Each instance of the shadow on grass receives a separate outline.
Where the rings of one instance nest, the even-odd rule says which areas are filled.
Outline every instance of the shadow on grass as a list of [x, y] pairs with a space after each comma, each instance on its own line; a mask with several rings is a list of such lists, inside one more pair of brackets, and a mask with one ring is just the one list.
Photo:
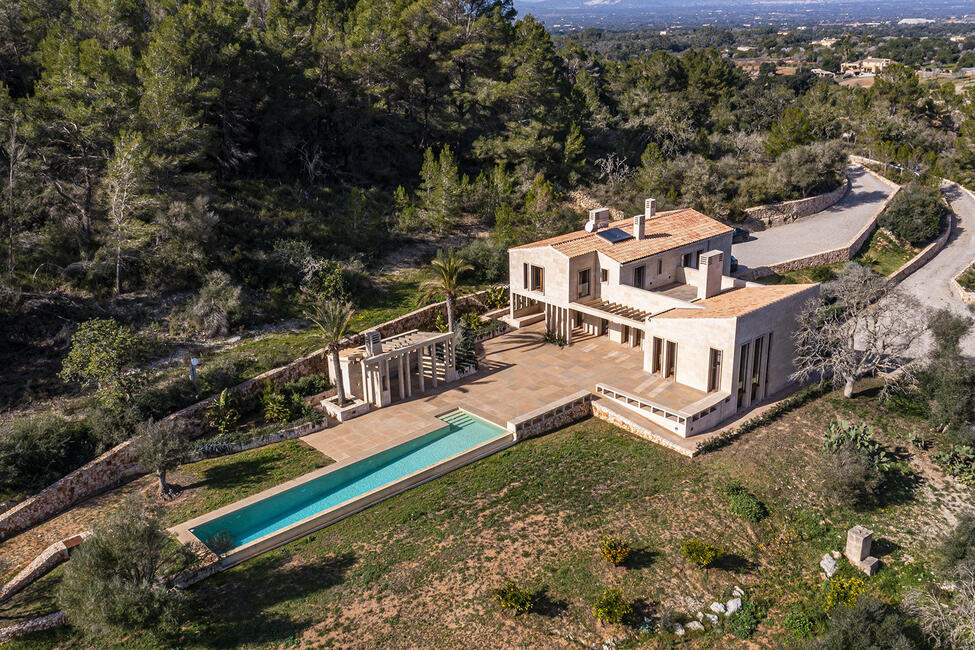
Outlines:
[[278, 605], [303, 599], [315, 593], [343, 583], [348, 571], [356, 562], [356, 555], [348, 553], [321, 558], [306, 564], [288, 566], [291, 555], [272, 552], [202, 584], [194, 592], [196, 611], [192, 626], [197, 632], [199, 641], [212, 648], [232, 648], [245, 644], [278, 644], [294, 638], [299, 632], [320, 621], [305, 615], [283, 611], [271, 611]]
[[548, 586], [543, 586], [535, 592], [533, 610], [539, 615], [552, 618], [557, 617], [567, 610], [568, 604], [566, 601], [551, 598], [548, 593]]
[[870, 555], [871, 555], [879, 559], [889, 555], [895, 551], [901, 549], [902, 547], [891, 540], [886, 538], [879, 538], [872, 541]]
[[719, 569], [739, 573], [752, 572], [756, 567], [755, 563], [740, 555], [733, 553], [725, 553], [713, 563], [712, 567]]
[[653, 564], [660, 555], [660, 552], [651, 548], [643, 547], [645, 548], [633, 548], [626, 560], [622, 565], [628, 569], [639, 569], [646, 568]]
[[277, 459], [266, 457], [258, 458], [243, 458], [232, 462], [218, 464], [208, 467], [201, 472], [203, 478], [189, 485], [179, 486], [184, 490], [205, 487], [216, 490], [228, 490], [232, 489], [240, 493], [242, 489], [252, 485], [259, 485], [266, 477], [268, 472], [273, 469]]

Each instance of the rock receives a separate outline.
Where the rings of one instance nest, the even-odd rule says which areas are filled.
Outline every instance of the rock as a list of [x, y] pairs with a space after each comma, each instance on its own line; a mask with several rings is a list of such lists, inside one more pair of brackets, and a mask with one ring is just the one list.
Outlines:
[[686, 624], [686, 629], [696, 631], [704, 631], [705, 629], [704, 625], [698, 621], [692, 621]]
[[726, 616], [731, 616], [741, 608], [742, 602], [741, 598], [733, 598], [727, 602], [726, 609]]
[[685, 630], [684, 626], [679, 623], [674, 623], [673, 633], [678, 636], [682, 636], [685, 634]]
[[704, 615], [703, 613], [699, 611], [696, 615], [697, 620], [699, 621], [703, 620]]
[[742, 588], [741, 587], [736, 585], [733, 589], [732, 592], [734, 596], [739, 597], [739, 598], [744, 596], [744, 592]]
[[827, 578], [831, 578], [835, 573], [837, 569], [837, 560], [831, 555], [827, 553], [822, 558], [819, 564]]
[[710, 605], [710, 610], [715, 613], [725, 613], [726, 611], [725, 605], [719, 602], [715, 602]]
[[719, 622], [719, 617], [715, 614], [714, 614], [709, 613], [704, 615], [707, 620], [713, 625], [717, 625]]
[[834, 559], [839, 559], [842, 555], [839, 551], [835, 550], [834, 550], [830, 552], [830, 553]]

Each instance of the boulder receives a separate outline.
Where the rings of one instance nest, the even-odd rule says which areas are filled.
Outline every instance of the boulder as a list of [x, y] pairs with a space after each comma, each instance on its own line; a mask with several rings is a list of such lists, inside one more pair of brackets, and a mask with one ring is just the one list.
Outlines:
[[742, 604], [741, 598], [733, 598], [727, 602], [726, 607], [726, 616], [731, 616], [741, 608]]
[[717, 625], [719, 622], [719, 617], [715, 614], [708, 613], [703, 616], [708, 620], [711, 625]]
[[740, 598], [744, 596], [744, 592], [742, 588], [741, 587], [736, 585], [733, 589], [732, 592], [735, 597], [739, 597]]
[[675, 623], [673, 630], [674, 634], [678, 636], [682, 636], [685, 634], [685, 630], [684, 626], [679, 623]]
[[686, 629], [694, 631], [704, 631], [705, 629], [704, 625], [698, 621], [692, 621], [686, 624]]
[[724, 604], [719, 602], [713, 602], [710, 606], [710, 610], [715, 613], [725, 613], [726, 609]]
[[824, 554], [819, 564], [827, 578], [831, 578], [835, 573], [837, 569], [837, 560], [830, 554]]

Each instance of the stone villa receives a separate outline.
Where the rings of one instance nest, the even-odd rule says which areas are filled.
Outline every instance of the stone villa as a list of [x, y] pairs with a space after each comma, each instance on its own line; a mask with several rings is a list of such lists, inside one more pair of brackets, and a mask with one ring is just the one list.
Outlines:
[[819, 295], [819, 284], [766, 286], [729, 277], [733, 229], [690, 208], [657, 213], [654, 199], [647, 199], [644, 213], [627, 220], [610, 221], [609, 209], [591, 210], [586, 229], [509, 249], [510, 297], [509, 322], [519, 328], [543, 321], [547, 331], [570, 346], [578, 340], [606, 336], [611, 343], [642, 350], [644, 375], [627, 382], [639, 391], [597, 384], [596, 394], [639, 413], [642, 417], [683, 438], [703, 432], [789, 385], [793, 370], [795, 315], [804, 302]]

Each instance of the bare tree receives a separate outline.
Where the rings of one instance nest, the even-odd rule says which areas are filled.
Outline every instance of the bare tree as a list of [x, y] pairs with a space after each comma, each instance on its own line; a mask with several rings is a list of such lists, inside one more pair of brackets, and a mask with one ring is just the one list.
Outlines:
[[856, 380], [881, 372], [890, 372], [905, 365], [905, 356], [925, 329], [924, 318], [919, 318], [920, 308], [915, 300], [898, 292], [890, 292], [885, 279], [867, 268], [851, 262], [836, 280], [824, 285], [821, 297], [806, 304], [797, 317], [798, 328], [795, 334], [796, 351], [794, 379], [804, 381], [814, 376], [824, 377], [833, 376], [844, 381], [844, 395], [851, 398]]
[[600, 177], [605, 179], [610, 185], [614, 191], [618, 185], [626, 181], [633, 172], [627, 163], [625, 157], [620, 157], [615, 153], [611, 153], [604, 157], [598, 159], [594, 162], [600, 171]]
[[7, 247], [7, 265], [9, 274], [14, 272], [14, 262], [15, 216], [15, 190], [16, 178], [20, 157], [24, 150], [24, 146], [18, 142], [18, 133], [20, 117], [15, 108], [8, 117], [3, 120], [9, 122], [8, 140], [2, 151], [8, 162], [7, 205], [8, 238]]
[[143, 193], [144, 175], [147, 168], [146, 152], [140, 134], [123, 132], [115, 144], [115, 154], [108, 164], [104, 187], [110, 220], [109, 224], [115, 256], [115, 295], [121, 294], [121, 272], [123, 247], [139, 244], [148, 239], [148, 226], [134, 217], [149, 201]]

